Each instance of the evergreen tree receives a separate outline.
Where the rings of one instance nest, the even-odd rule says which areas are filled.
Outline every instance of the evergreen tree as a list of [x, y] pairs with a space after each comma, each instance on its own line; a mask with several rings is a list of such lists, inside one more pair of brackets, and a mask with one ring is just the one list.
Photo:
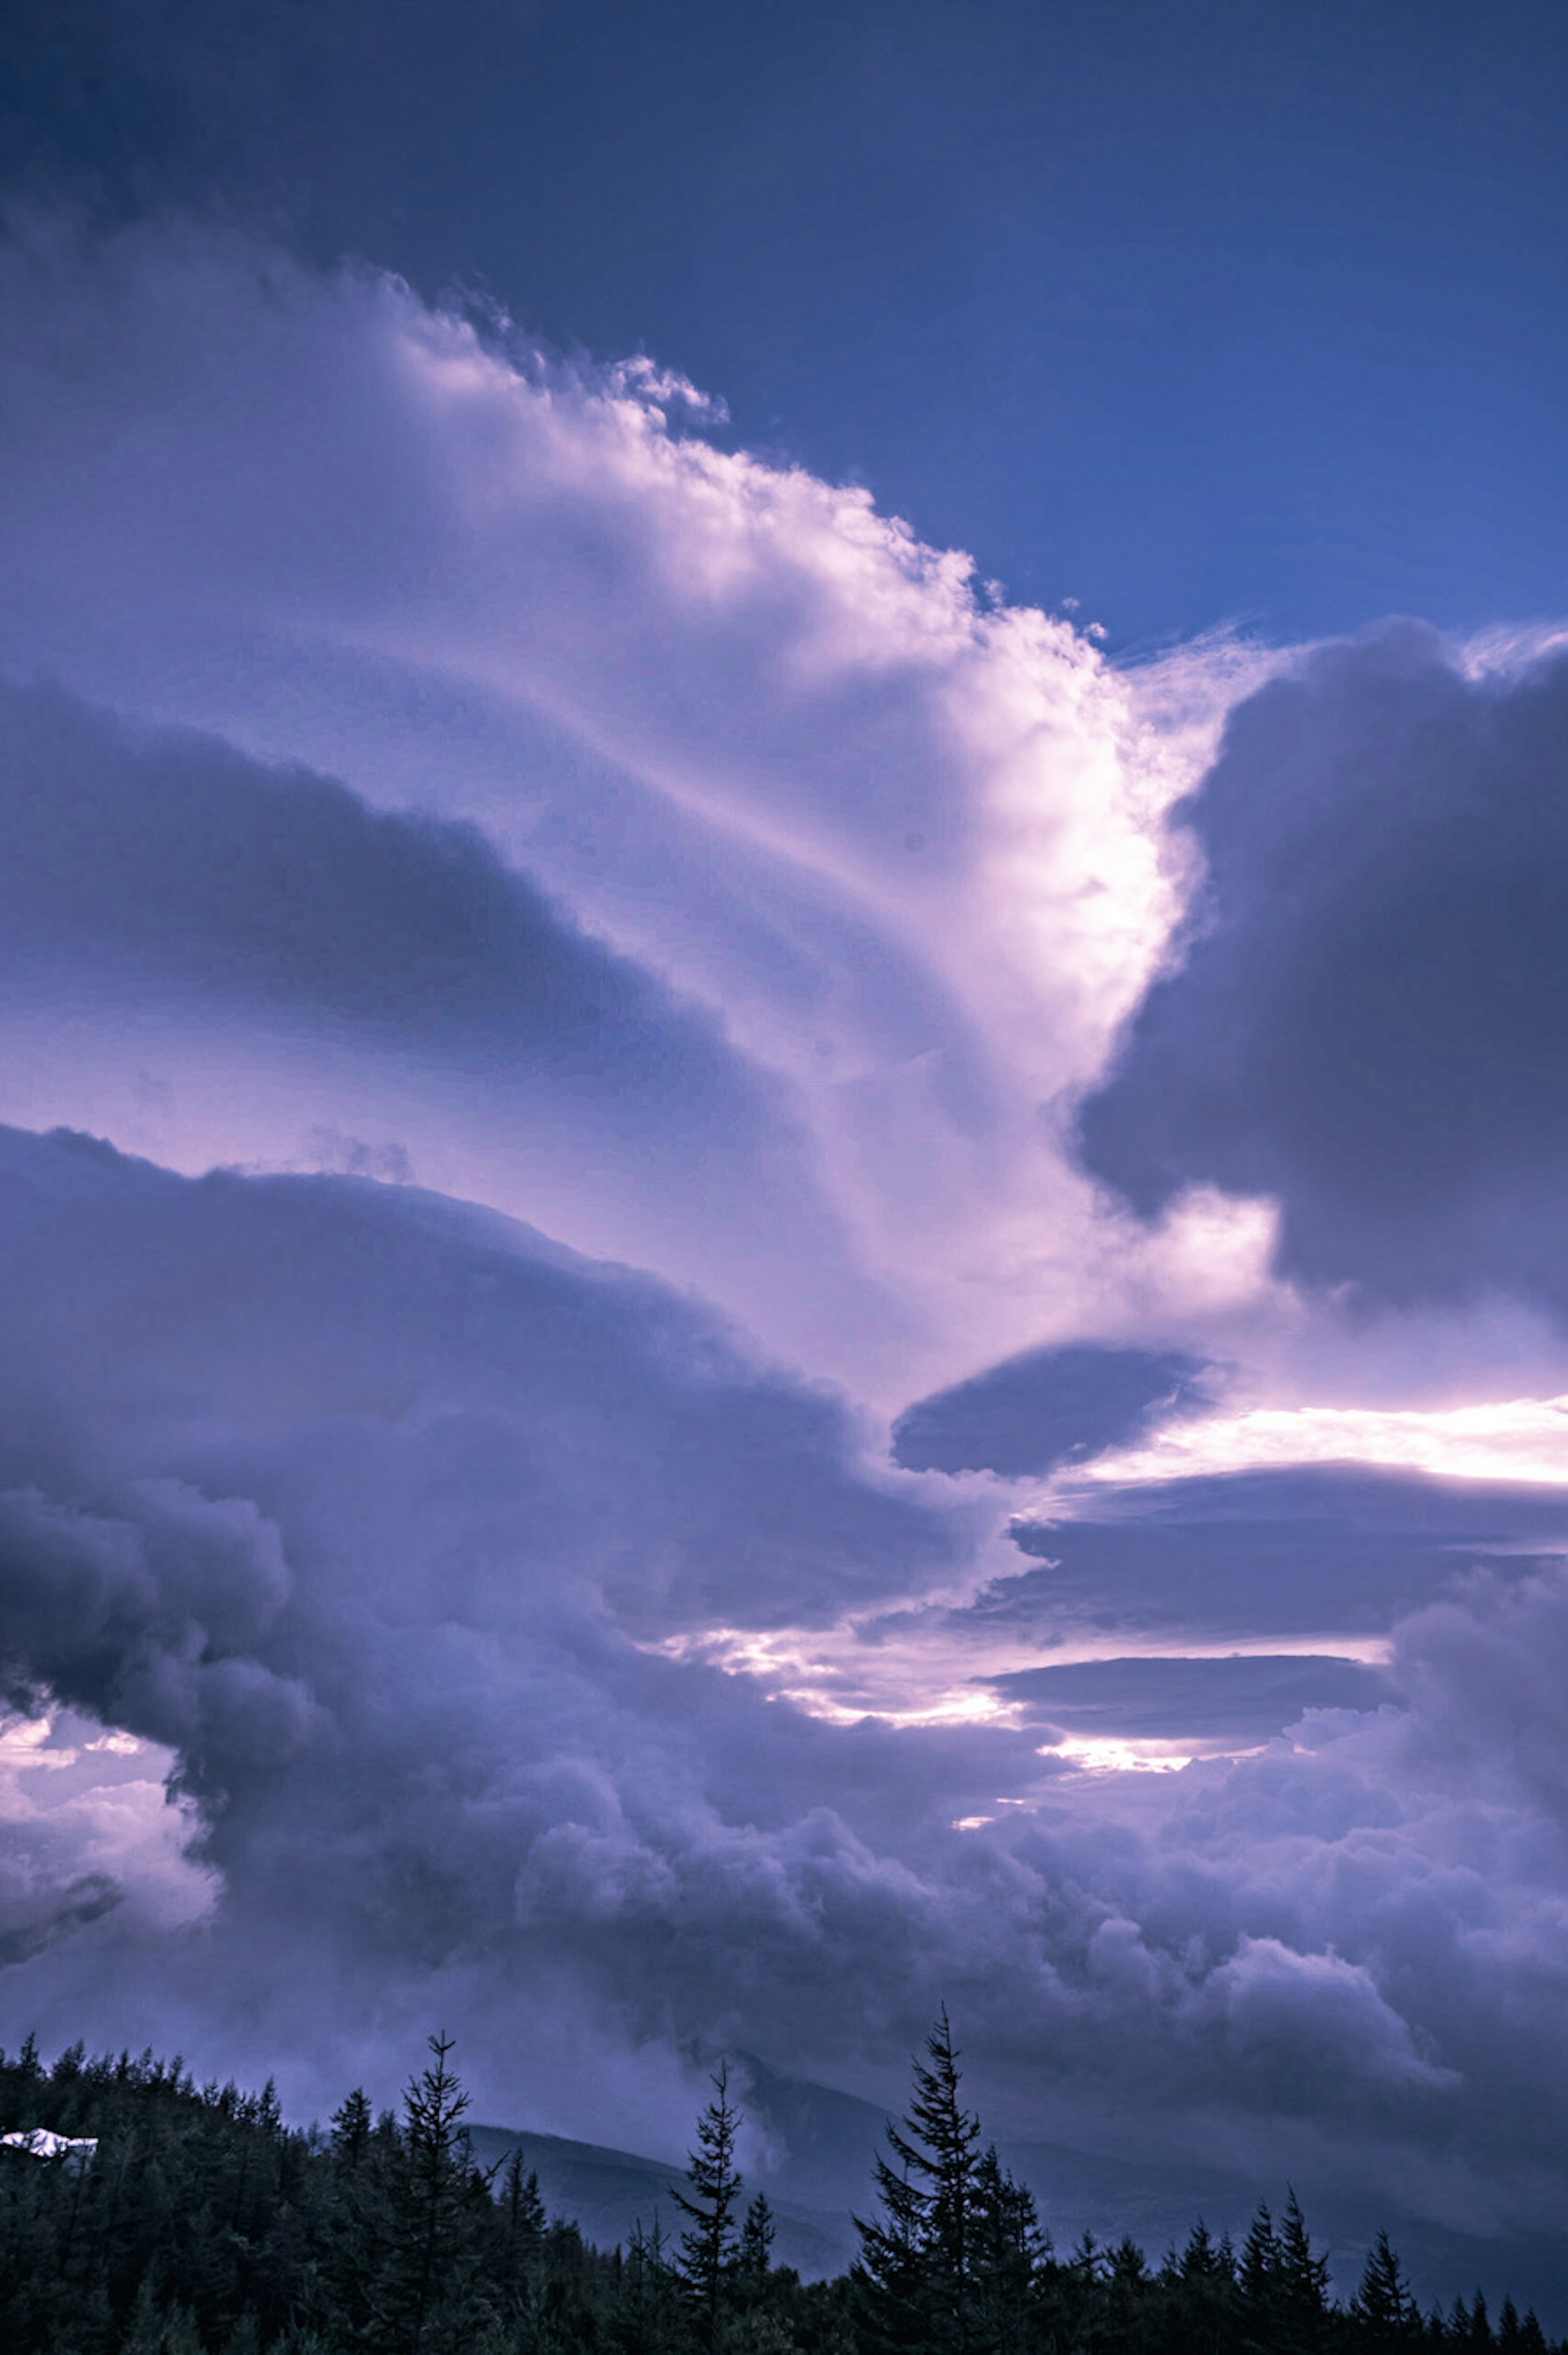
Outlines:
[[1469, 2312], [1467, 2335], [1460, 2343], [1467, 2348], [1476, 2350], [1489, 2350], [1496, 2345], [1483, 2293], [1478, 2288]]
[[1045, 2252], [1033, 2196], [1001, 2167], [993, 2145], [982, 2153], [977, 2171], [976, 2224], [971, 2253], [973, 2293], [970, 2318], [970, 2347], [988, 2355], [1021, 2355], [1033, 2345], [1040, 2273]]
[[1349, 2315], [1356, 2332], [1373, 2347], [1393, 2349], [1418, 2343], [1422, 2331], [1419, 2312], [1385, 2230], [1379, 2230], [1366, 2262], [1359, 2288], [1351, 2302]]
[[697, 2150], [689, 2156], [687, 2176], [691, 2195], [672, 2191], [677, 2206], [691, 2222], [679, 2241], [679, 2268], [696, 2308], [703, 2346], [716, 2350], [738, 2254], [736, 2211], [744, 2182], [735, 2164], [735, 2143], [742, 2115], [727, 2100], [727, 2063], [711, 2080], [716, 2094], [697, 2121]]
[[524, 2270], [531, 2269], [542, 2250], [546, 2226], [546, 2218], [535, 2169], [524, 2174], [524, 2156], [521, 2147], [514, 2147], [506, 2165], [500, 2204], [504, 2220], [508, 2254], [514, 2267]]
[[1252, 2313], [1259, 2317], [1266, 2316], [1273, 2304], [1278, 2281], [1281, 2257], [1279, 2242], [1267, 2202], [1260, 2201], [1249, 2226], [1239, 2264], [1238, 2279], [1242, 2295]]
[[1316, 2355], [1330, 2345], [1332, 2332], [1327, 2258], [1313, 2252], [1302, 2211], [1293, 2189], [1287, 2188], [1287, 2203], [1277, 2229], [1277, 2254], [1266, 2342], [1269, 2355]]
[[771, 2268], [771, 2254], [776, 2230], [772, 2211], [765, 2194], [758, 2191], [748, 2205], [742, 2227], [739, 2254], [740, 2270], [751, 2283], [758, 2284], [765, 2280]]
[[1167, 2320], [1167, 2343], [1185, 2355], [1231, 2355], [1232, 2348], [1254, 2343], [1245, 2328], [1238, 2335], [1236, 2262], [1227, 2236], [1216, 2242], [1205, 2221], [1200, 2218], [1179, 2255], [1173, 2253], [1166, 2260], [1160, 2278], [1160, 2304]]
[[610, 2344], [627, 2355], [671, 2355], [686, 2341], [685, 2286], [668, 2256], [656, 2214], [652, 2230], [646, 2231], [638, 2220], [625, 2258], [617, 2264], [608, 2318]]
[[331, 2147], [335, 2157], [350, 2170], [356, 2170], [364, 2161], [370, 2148], [374, 2126], [374, 2116], [368, 2098], [363, 2088], [355, 2088], [333, 2115], [333, 2130]]
[[484, 2310], [477, 2282], [482, 2211], [490, 2208], [487, 2182], [473, 2168], [463, 2117], [469, 2099], [450, 2064], [453, 2041], [440, 2033], [428, 2039], [432, 2062], [406, 2087], [403, 2128], [384, 2166], [380, 2213], [381, 2261], [368, 2287], [364, 2341], [380, 2355], [436, 2355], [461, 2348]]
[[937, 2355], [978, 2355], [1012, 2293], [1026, 2298], [1036, 2259], [1038, 2234], [1032, 2199], [1001, 2171], [992, 2151], [981, 2154], [980, 2120], [961, 2105], [957, 2055], [945, 2005], [926, 2044], [926, 2060], [913, 2062], [914, 2097], [902, 2128], [889, 2124], [886, 2132], [891, 2158], [879, 2155], [874, 2165], [880, 2220], [855, 2220], [862, 2253], [853, 2273], [859, 2328], [874, 2350], [937, 2350]]
[[878, 2354], [895, 2355], [927, 2345], [928, 2292], [926, 2229], [927, 2193], [912, 2179], [907, 2159], [897, 2170], [879, 2153], [874, 2165], [880, 2219], [853, 2218], [861, 2243], [860, 2256], [853, 2270], [855, 2317], [862, 2340]]

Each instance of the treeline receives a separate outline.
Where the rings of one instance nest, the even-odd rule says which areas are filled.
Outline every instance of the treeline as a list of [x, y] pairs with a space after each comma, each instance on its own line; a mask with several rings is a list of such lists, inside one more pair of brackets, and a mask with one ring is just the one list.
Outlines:
[[773, 2222], [764, 2197], [747, 2199], [735, 2156], [740, 2117], [720, 2070], [666, 2236], [654, 2218], [624, 2252], [591, 2248], [572, 2223], [546, 2218], [535, 2179], [514, 2152], [503, 2173], [474, 2164], [449, 2039], [437, 2037], [397, 2116], [351, 2093], [325, 2132], [288, 2127], [270, 2083], [259, 2094], [194, 2083], [178, 2059], [90, 2057], [78, 2045], [46, 2070], [32, 2042], [0, 2061], [0, 2133], [40, 2129], [96, 2147], [45, 2158], [15, 2144], [0, 2149], [0, 2346], [7, 2355], [1361, 2355], [1393, 2350], [1496, 2350], [1520, 2355], [1568, 2355], [1507, 2300], [1494, 2321], [1481, 2298], [1423, 2316], [1381, 2233], [1354, 2296], [1337, 2303], [1293, 2194], [1277, 2221], [1260, 2206], [1240, 2251], [1199, 2226], [1157, 2266], [1131, 2242], [1054, 2251], [1027, 2189], [1010, 2178], [964, 2104], [945, 2013], [915, 2066], [911, 2109], [878, 2161], [857, 2262], [836, 2280], [808, 2284], [772, 2260]]

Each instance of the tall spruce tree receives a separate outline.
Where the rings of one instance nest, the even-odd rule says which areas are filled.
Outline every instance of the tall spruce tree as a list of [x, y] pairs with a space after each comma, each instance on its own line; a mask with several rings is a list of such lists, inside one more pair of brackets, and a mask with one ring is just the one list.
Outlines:
[[994, 2145], [982, 2151], [977, 2173], [977, 2213], [971, 2256], [973, 2293], [969, 2319], [971, 2348], [987, 2355], [1023, 2355], [1033, 2348], [1041, 2274], [1046, 2252], [1033, 2193], [1001, 2168]]
[[486, 2302], [479, 2286], [482, 2233], [492, 2216], [488, 2180], [474, 2167], [463, 2119], [469, 2098], [450, 2062], [454, 2040], [438, 2033], [428, 2040], [432, 2061], [406, 2088], [401, 2132], [383, 2162], [379, 2224], [380, 2260], [367, 2291], [363, 2342], [381, 2355], [449, 2355], [465, 2348], [484, 2316]]
[[1159, 2275], [1162, 2305], [1169, 2325], [1171, 2345], [1187, 2355], [1234, 2355], [1235, 2349], [1255, 2344], [1245, 2328], [1239, 2328], [1237, 2267], [1228, 2233], [1216, 2241], [1205, 2221], [1200, 2218], [1180, 2253], [1170, 2253]]
[[926, 2043], [926, 2058], [913, 2062], [914, 2097], [902, 2127], [888, 2124], [888, 2157], [878, 2155], [874, 2168], [880, 2218], [854, 2219], [862, 2247], [852, 2275], [858, 2327], [871, 2349], [901, 2354], [971, 2355], [1022, 2340], [1040, 2248], [1032, 2197], [1001, 2169], [993, 2148], [980, 2149], [980, 2122], [960, 2102], [959, 2061], [945, 2005]]
[[716, 2093], [697, 2122], [697, 2150], [689, 2155], [687, 2175], [690, 2195], [673, 2190], [672, 2197], [690, 2222], [680, 2237], [678, 2264], [694, 2306], [703, 2346], [716, 2350], [739, 2254], [736, 2214], [744, 2182], [735, 2162], [736, 2137], [743, 2116], [728, 2101], [726, 2063], [711, 2078]]
[[1356, 2333], [1372, 2348], [1393, 2350], [1420, 2343], [1424, 2334], [1419, 2312], [1385, 2230], [1380, 2230], [1369, 2253], [1359, 2287], [1350, 2304], [1349, 2316]]
[[1279, 2355], [1317, 2355], [1329, 2346], [1335, 2331], [1330, 2291], [1327, 2255], [1314, 2253], [1299, 2202], [1293, 2189], [1289, 2188], [1278, 2231], [1277, 2295], [1272, 2328]]

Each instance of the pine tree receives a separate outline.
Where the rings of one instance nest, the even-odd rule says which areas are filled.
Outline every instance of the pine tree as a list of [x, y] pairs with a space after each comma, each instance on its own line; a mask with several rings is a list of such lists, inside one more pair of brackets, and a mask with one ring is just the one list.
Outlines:
[[535, 2170], [524, 2171], [522, 2147], [514, 2147], [507, 2161], [499, 2204], [505, 2276], [512, 2310], [521, 2315], [531, 2307], [541, 2278], [547, 2223]]
[[1384, 2230], [1379, 2230], [1366, 2262], [1359, 2288], [1351, 2302], [1348, 2313], [1356, 2330], [1376, 2349], [1416, 2343], [1422, 2334], [1419, 2313], [1400, 2264]]
[[1294, 2190], [1287, 2187], [1287, 2198], [1278, 2233], [1277, 2298], [1273, 2327], [1280, 2355], [1313, 2355], [1329, 2343], [1331, 2327], [1327, 2255], [1314, 2255], [1305, 2220]]
[[1249, 2227], [1240, 2260], [1238, 2277], [1242, 2294], [1249, 2308], [1259, 2317], [1266, 2314], [1274, 2302], [1280, 2265], [1280, 2245], [1267, 2202], [1260, 2201]]
[[977, 2171], [977, 2214], [971, 2257], [973, 2294], [969, 2320], [971, 2347], [989, 2355], [1015, 2355], [1033, 2343], [1037, 2288], [1045, 2251], [1033, 2195], [1001, 2167], [994, 2145], [982, 2153]]
[[765, 2280], [771, 2267], [771, 2253], [776, 2229], [772, 2211], [765, 2194], [758, 2191], [748, 2205], [742, 2227], [739, 2254], [739, 2268], [751, 2283], [759, 2284]]
[[501, 2205], [505, 2219], [508, 2243], [514, 2256], [535, 2254], [546, 2230], [546, 2219], [536, 2171], [530, 2169], [524, 2177], [523, 2169], [524, 2154], [519, 2145], [511, 2153], [503, 2180]]
[[1489, 2349], [1496, 2345], [1483, 2293], [1478, 2288], [1470, 2311], [1467, 2339], [1461, 2342], [1469, 2348], [1478, 2350]]
[[854, 2309], [863, 2339], [876, 2354], [902, 2355], [927, 2345], [929, 2293], [926, 2230], [928, 2194], [911, 2178], [907, 2161], [898, 2171], [879, 2153], [874, 2164], [880, 2220], [853, 2219], [861, 2242], [861, 2254], [853, 2270]]
[[374, 2116], [367, 2095], [362, 2087], [355, 2088], [333, 2115], [332, 2149], [335, 2157], [351, 2171], [359, 2169], [368, 2152], [374, 2129]]
[[378, 2238], [383, 2242], [382, 2260], [368, 2288], [366, 2342], [381, 2355], [429, 2355], [462, 2345], [483, 2307], [476, 2286], [480, 2228], [490, 2207], [487, 2181], [474, 2169], [462, 2120], [469, 2100], [450, 2062], [454, 2041], [440, 2033], [428, 2039], [433, 2062], [406, 2087], [403, 2128], [385, 2164]]
[[[1171, 2321], [1171, 2343], [1181, 2345], [1184, 2355], [1213, 2355], [1213, 2350], [1225, 2350], [1225, 2355], [1238, 2343], [1236, 2328], [1237, 2285], [1236, 2264], [1228, 2235], [1216, 2242], [1203, 2219], [1198, 2220], [1181, 2253], [1168, 2256], [1160, 2275], [1161, 2301]], [[1250, 2337], [1250, 2326], [1239, 2343], [1247, 2346], [1258, 2343]]]
[[610, 2344], [629, 2355], [672, 2355], [672, 2350], [688, 2344], [683, 2284], [669, 2260], [656, 2214], [651, 2230], [645, 2231], [640, 2221], [635, 2224], [625, 2258], [618, 2267], [609, 2317]]
[[727, 2067], [725, 2063], [712, 2079], [716, 2098], [708, 2104], [697, 2123], [698, 2149], [690, 2155], [687, 2172], [691, 2196], [672, 2190], [676, 2205], [691, 2222], [680, 2239], [678, 2264], [697, 2311], [704, 2346], [716, 2350], [738, 2253], [735, 2214], [744, 2182], [735, 2164], [735, 2143], [742, 2115], [728, 2103]]
[[926, 2060], [914, 2062], [915, 2095], [902, 2129], [890, 2124], [885, 2131], [892, 2160], [879, 2155], [874, 2170], [882, 2221], [854, 2220], [861, 2240], [861, 2257], [853, 2271], [859, 2319], [874, 2348], [908, 2351], [927, 2348], [968, 2355], [979, 2345], [976, 2303], [978, 2261], [985, 2227], [980, 2121], [961, 2105], [957, 2053], [945, 2005], [926, 2044]]

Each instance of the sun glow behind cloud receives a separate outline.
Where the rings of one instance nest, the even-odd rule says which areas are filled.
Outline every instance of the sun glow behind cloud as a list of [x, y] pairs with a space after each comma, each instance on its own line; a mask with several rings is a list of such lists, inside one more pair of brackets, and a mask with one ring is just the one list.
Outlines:
[[1389, 1410], [1323, 1405], [1252, 1409], [1243, 1413], [1169, 1424], [1144, 1446], [1107, 1454], [1086, 1468], [1082, 1476], [1092, 1482], [1120, 1484], [1242, 1471], [1261, 1466], [1340, 1463], [1398, 1467], [1438, 1477], [1568, 1485], [1568, 1399], [1567, 1395], [1552, 1399], [1522, 1399], [1436, 1410]]

